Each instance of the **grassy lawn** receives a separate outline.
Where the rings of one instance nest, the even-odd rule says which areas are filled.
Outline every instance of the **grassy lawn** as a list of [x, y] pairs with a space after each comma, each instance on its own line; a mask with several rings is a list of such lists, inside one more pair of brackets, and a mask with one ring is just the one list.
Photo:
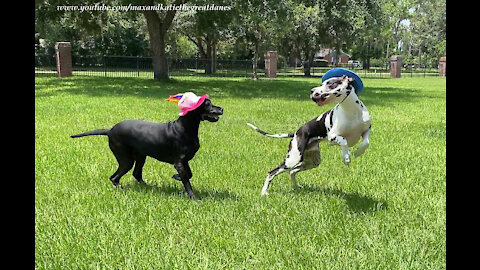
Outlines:
[[[293, 191], [288, 174], [281, 174], [273, 180], [267, 197], [260, 197], [260, 191], [267, 173], [285, 158], [289, 140], [263, 137], [244, 124], [250, 122], [269, 132], [291, 132], [333, 106], [317, 107], [309, 98], [310, 89], [319, 84], [320, 79], [288, 78], [254, 81], [242, 78], [178, 77], [166, 84], [139, 78], [110, 78], [76, 77], [61, 78], [35, 78], [35, 264], [38, 269], [364, 269], [446, 269], [446, 93], [445, 78], [364, 79], [365, 89], [360, 98], [368, 108], [372, 117], [371, 145], [363, 156], [353, 160], [349, 168], [342, 163], [339, 148], [324, 142], [320, 144], [322, 163], [318, 168], [297, 174], [297, 180], [306, 188]], [[175, 172], [173, 166], [148, 158], [144, 168], [145, 186], [138, 184], [130, 172], [121, 179], [121, 187], [114, 188], [108, 178], [116, 169], [117, 164], [104, 136], [70, 139], [70, 135], [97, 128], [108, 128], [125, 119], [140, 119], [157, 122], [171, 121], [177, 117], [178, 110], [175, 104], [164, 101], [169, 95], [192, 90], [198, 94], [208, 93], [213, 103], [224, 108], [225, 112], [218, 123], [203, 122], [200, 127], [200, 150], [190, 163], [193, 173], [192, 186], [200, 201], [192, 201], [188, 199], [180, 182], [170, 179]]]

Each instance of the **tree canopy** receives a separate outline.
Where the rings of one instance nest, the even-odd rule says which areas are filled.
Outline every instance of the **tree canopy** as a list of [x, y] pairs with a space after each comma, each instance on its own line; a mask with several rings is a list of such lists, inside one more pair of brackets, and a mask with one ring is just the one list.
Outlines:
[[[99, 1], [91, 0], [81, 1], [69, 0], [67, 5], [82, 7], [100, 5], [115, 7], [133, 5], [153, 6], [157, 5], [220, 6], [229, 6], [230, 10], [128, 10], [102, 10], [66, 11], [57, 7], [66, 5], [64, 0], [36, 0], [35, 5], [35, 31], [36, 53], [52, 54], [55, 41], [70, 41], [75, 54], [92, 55], [126, 55], [153, 56], [158, 69], [165, 68], [166, 57], [198, 57], [208, 59], [214, 64], [216, 57], [235, 59], [254, 59], [260, 63], [265, 50], [277, 50], [283, 59], [300, 59], [307, 74], [316, 54], [322, 48], [332, 49], [338, 57], [340, 52], [347, 52], [356, 60], [360, 60], [365, 68], [369, 67], [371, 61], [387, 61], [392, 54], [404, 55], [405, 61], [421, 64], [433, 64], [442, 56], [446, 56], [446, 0], [329, 0], [325, 1], [303, 0], [209, 0], [180, 0], [170, 1], [138, 0], [134, 1], [112, 0]], [[205, 72], [214, 73], [214, 65], [207, 68]], [[165, 76], [163, 69], [158, 76]]]

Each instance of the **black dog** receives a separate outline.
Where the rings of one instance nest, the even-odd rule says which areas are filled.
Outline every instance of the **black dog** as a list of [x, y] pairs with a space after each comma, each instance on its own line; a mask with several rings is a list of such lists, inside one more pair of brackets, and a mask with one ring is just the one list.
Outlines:
[[173, 164], [178, 173], [171, 177], [182, 182], [190, 198], [195, 198], [190, 182], [192, 175], [188, 162], [194, 157], [200, 146], [198, 132], [200, 121], [206, 120], [210, 122], [217, 122], [223, 113], [223, 108], [213, 105], [209, 99], [206, 99], [200, 106], [174, 121], [166, 123], [154, 123], [137, 120], [126, 120], [117, 124], [110, 129], [98, 129], [71, 136], [73, 138], [94, 135], [107, 135], [109, 139], [109, 146], [116, 158], [119, 165], [117, 170], [110, 178], [111, 182], [116, 186], [119, 184], [120, 178], [130, 170], [135, 162], [135, 167], [133, 171], [133, 175], [139, 183], [145, 183], [142, 177], [142, 171], [147, 155], [165, 163]]

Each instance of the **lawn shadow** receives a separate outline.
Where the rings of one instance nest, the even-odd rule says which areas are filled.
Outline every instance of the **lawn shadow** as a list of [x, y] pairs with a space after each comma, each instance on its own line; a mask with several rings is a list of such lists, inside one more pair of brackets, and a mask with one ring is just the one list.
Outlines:
[[213, 77], [191, 78], [185, 77], [160, 82], [152, 80], [139, 78], [111, 78], [89, 77], [73, 77], [70, 79], [66, 78], [44, 82], [36, 82], [37, 87], [55, 87], [56, 91], [36, 91], [36, 97], [53, 96], [62, 93], [66, 93], [74, 95], [87, 95], [96, 97], [113, 96], [133, 96], [141, 98], [153, 98], [164, 99], [170, 95], [189, 91], [198, 94], [209, 94], [210, 98], [221, 97], [230, 97], [242, 99], [263, 98], [270, 98], [308, 100], [308, 96], [312, 87], [317, 85], [314, 83], [309, 83], [305, 81], [265, 80], [254, 81], [249, 79], [239, 78], [232, 78], [232, 80]]
[[[153, 183], [141, 184], [137, 182], [128, 182], [130, 183], [121, 184], [120, 188], [124, 190], [130, 190], [141, 193], [153, 193], [170, 196], [178, 196], [188, 198], [182, 184], [178, 186], [170, 183], [166, 183], [162, 185], [158, 185]], [[208, 190], [200, 190], [193, 188], [194, 193], [197, 199], [201, 201], [210, 200], [218, 201], [229, 200], [238, 200], [240, 199], [239, 195], [228, 191]]]
[[300, 194], [316, 193], [331, 197], [336, 197], [344, 199], [350, 211], [357, 213], [366, 213], [381, 210], [386, 210], [388, 207], [388, 203], [384, 201], [380, 201], [367, 196], [362, 195], [357, 193], [349, 193], [339, 189], [325, 188], [316, 187], [314, 186], [304, 185], [304, 188], [300, 189], [295, 189], [293, 192]]
[[[53, 87], [57, 90], [44, 92], [36, 90], [36, 97], [52, 96], [62, 93], [77, 95], [88, 95], [96, 97], [111, 96], [132, 96], [144, 98], [164, 99], [172, 94], [190, 91], [199, 94], [208, 94], [212, 98], [220, 98], [225, 97], [237, 99], [256, 99], [260, 98], [304, 101], [309, 102], [310, 89], [321, 84], [320, 79], [298, 78], [287, 78], [265, 79], [255, 81], [250, 79], [238, 78], [227, 79], [214, 77], [203, 78], [189, 77], [174, 78], [167, 81], [158, 82], [152, 79], [136, 78], [71, 77], [71, 79], [67, 78], [36, 82], [36, 86], [46, 88]], [[415, 102], [420, 90], [391, 87], [377, 87], [371, 82], [360, 95], [360, 99], [367, 105], [389, 106], [403, 102]]]

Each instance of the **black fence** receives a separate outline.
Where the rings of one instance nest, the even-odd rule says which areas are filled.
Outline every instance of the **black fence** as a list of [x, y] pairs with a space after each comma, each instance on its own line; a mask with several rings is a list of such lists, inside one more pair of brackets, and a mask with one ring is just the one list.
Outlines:
[[56, 63], [55, 56], [53, 55], [35, 55], [35, 76], [56, 76]]
[[439, 69], [438, 64], [436, 65], [430, 64], [432, 65], [425, 64], [419, 65], [416, 63], [404, 63], [402, 67], [401, 73], [403, 77], [407, 77], [422, 76], [424, 77], [429, 76], [439, 76]]
[[252, 77], [252, 60], [240, 60], [220, 59], [216, 59], [213, 63], [210, 59], [188, 58], [168, 58], [169, 75], [174, 76], [190, 76], [207, 75], [212, 76], [235, 77]]
[[[118, 77], [136, 77], [153, 78], [152, 57], [126, 56], [84, 56], [72, 55], [72, 75], [89, 76]], [[212, 64], [212, 60], [196, 58], [168, 58], [168, 71], [170, 76], [199, 76], [203, 75], [233, 77], [248, 77], [252, 76], [252, 60], [240, 60], [218, 59]], [[35, 72], [36, 76], [56, 76], [56, 67], [55, 56], [45, 55], [35, 55]], [[212, 74], [212, 66], [214, 67]]]
[[[385, 63], [377, 66], [372, 66], [368, 69], [362, 69], [362, 67], [358, 65], [351, 64], [345, 63], [341, 63], [336, 66], [347, 68], [353, 71], [363, 77], [374, 78], [385, 78], [390, 77], [390, 67], [389, 63]], [[305, 72], [303, 65], [291, 66], [286, 64], [279, 67], [278, 70], [278, 76], [304, 76]], [[310, 75], [314, 77], [320, 77], [324, 74], [329, 70], [336, 67], [332, 65], [322, 66], [315, 66], [315, 64], [310, 67]]]
[[[126, 56], [86, 56], [72, 55], [73, 76], [129, 77], [139, 77], [153, 79], [152, 57]], [[212, 64], [212, 60], [196, 58], [167, 58], [170, 77], [181, 76], [208, 76], [231, 77], [240, 77], [251, 78], [253, 75], [253, 60], [240, 60], [218, 59]], [[383, 62], [371, 67], [367, 70], [358, 65], [348, 64], [340, 64], [339, 66], [348, 68], [365, 78], [390, 78], [390, 67], [389, 62]], [[35, 76], [56, 76], [56, 63], [54, 55], [35, 55]], [[419, 76], [439, 76], [438, 67], [419, 66], [414, 64], [404, 64], [402, 70], [402, 77], [408, 76], [410, 77]], [[291, 66], [285, 63], [278, 65], [277, 76], [284, 77], [289, 77], [304, 76], [305, 71], [302, 65]], [[318, 78], [334, 66], [319, 67], [314, 65], [310, 69], [310, 75]], [[265, 77], [265, 72], [263, 68], [257, 68], [257, 75], [260, 77]]]
[[123, 56], [82, 56], [72, 55], [72, 71], [73, 75], [113, 77], [138, 77], [153, 78], [152, 63], [151, 57]]

